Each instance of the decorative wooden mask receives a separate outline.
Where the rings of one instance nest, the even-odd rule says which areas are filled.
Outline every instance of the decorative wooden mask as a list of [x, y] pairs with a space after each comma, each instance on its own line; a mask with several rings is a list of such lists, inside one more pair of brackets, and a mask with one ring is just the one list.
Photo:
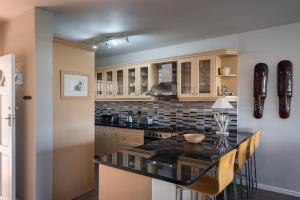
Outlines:
[[285, 119], [289, 117], [290, 113], [291, 102], [293, 86], [293, 64], [288, 60], [283, 60], [278, 63], [277, 74], [277, 79], [278, 83], [277, 88], [278, 86], [279, 106], [279, 114], [281, 118]]
[[254, 117], [257, 118], [262, 118], [263, 116], [264, 105], [265, 99], [267, 95], [267, 91], [268, 73], [268, 66], [264, 63], [260, 63], [256, 64], [254, 72]]

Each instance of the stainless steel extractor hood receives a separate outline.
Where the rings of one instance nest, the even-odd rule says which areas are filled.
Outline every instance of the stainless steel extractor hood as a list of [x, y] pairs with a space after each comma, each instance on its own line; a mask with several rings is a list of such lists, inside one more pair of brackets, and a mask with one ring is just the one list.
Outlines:
[[159, 65], [158, 68], [158, 84], [153, 86], [150, 91], [146, 93], [146, 95], [155, 96], [168, 96], [175, 95], [177, 94], [176, 75], [176, 63], [174, 62], [170, 62], [172, 63], [164, 63]]

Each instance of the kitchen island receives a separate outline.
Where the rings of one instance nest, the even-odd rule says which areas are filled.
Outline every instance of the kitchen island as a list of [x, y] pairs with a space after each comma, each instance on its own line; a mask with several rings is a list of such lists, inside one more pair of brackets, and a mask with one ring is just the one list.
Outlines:
[[[218, 160], [223, 154], [215, 147], [215, 141], [218, 139], [216, 135], [207, 133], [204, 141], [198, 144], [193, 144], [186, 142], [181, 134], [170, 138], [159, 140], [123, 151], [118, 152], [100, 157], [95, 161], [99, 163], [99, 199], [104, 200], [111, 200], [116, 199], [131, 200], [152, 199], [158, 200], [162, 199], [167, 200], [176, 199], [176, 185], [188, 186], [196, 181], [205, 174], [213, 172]], [[252, 135], [249, 133], [237, 133], [236, 141], [230, 141], [230, 149], [235, 148], [243, 141]]]

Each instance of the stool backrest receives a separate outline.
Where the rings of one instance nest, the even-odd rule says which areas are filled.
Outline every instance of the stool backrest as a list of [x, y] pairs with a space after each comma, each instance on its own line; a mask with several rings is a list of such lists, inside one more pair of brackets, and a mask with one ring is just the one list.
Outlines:
[[217, 170], [218, 182], [219, 186], [219, 190], [220, 192], [224, 190], [233, 180], [234, 176], [234, 166], [235, 158], [237, 150], [235, 149], [234, 149], [222, 156], [219, 160]]
[[262, 130], [260, 129], [256, 131], [254, 135], [255, 135], [255, 142], [254, 143], [255, 147], [255, 151], [259, 148], [260, 144], [261, 134]]
[[249, 139], [246, 140], [239, 145], [238, 148], [236, 158], [237, 170], [240, 171], [243, 167], [245, 164], [247, 157], [247, 152], [249, 143]]

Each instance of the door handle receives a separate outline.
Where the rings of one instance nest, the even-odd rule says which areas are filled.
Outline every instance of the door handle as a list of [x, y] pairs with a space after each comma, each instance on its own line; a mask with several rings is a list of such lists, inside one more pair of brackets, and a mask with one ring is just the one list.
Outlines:
[[10, 114], [9, 113], [7, 118], [4, 118], [8, 120], [8, 126], [12, 126], [12, 115]]

